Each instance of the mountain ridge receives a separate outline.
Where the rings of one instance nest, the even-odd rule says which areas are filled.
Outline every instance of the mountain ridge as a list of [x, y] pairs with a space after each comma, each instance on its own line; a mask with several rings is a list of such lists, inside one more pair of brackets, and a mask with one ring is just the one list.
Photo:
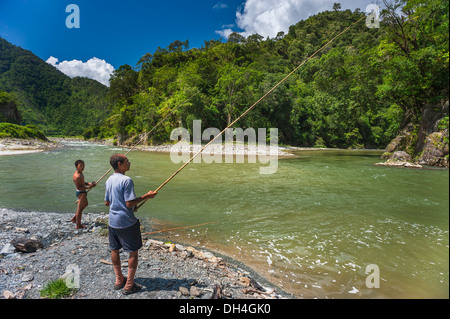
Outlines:
[[30, 51], [15, 45], [0, 37], [0, 90], [16, 95], [17, 107], [22, 119], [20, 124], [34, 124], [47, 134], [54, 135], [79, 135], [88, 127], [100, 124], [106, 118], [110, 104], [107, 98], [108, 88], [95, 80], [79, 77], [71, 78], [35, 55]]

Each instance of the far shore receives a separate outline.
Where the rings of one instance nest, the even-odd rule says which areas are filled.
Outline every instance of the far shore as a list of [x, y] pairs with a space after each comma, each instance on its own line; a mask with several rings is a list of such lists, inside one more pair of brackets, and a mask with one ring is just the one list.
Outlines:
[[[294, 152], [303, 151], [344, 151], [350, 149], [302, 147], [281, 145], [266, 145], [260, 146], [256, 144], [251, 144], [233, 143], [229, 145], [223, 143], [221, 144], [214, 144], [207, 147], [202, 153], [206, 154], [225, 155], [262, 156], [290, 157], [295, 155]], [[121, 147], [130, 149], [133, 145], [118, 145], [114, 144], [112, 139], [104, 140], [86, 140], [76, 137], [49, 137], [49, 141], [43, 141], [35, 139], [0, 138], [0, 156], [5, 155], [15, 155], [46, 151], [58, 148], [63, 147], [65, 142], [83, 142]], [[159, 145], [138, 145], [134, 147], [136, 150], [152, 152], [163, 152], [168, 153], [175, 150], [179, 152], [194, 154], [200, 150], [204, 145], [182, 144], [174, 144], [167, 143]], [[361, 149], [361, 151], [384, 151], [377, 149]]]
[[[234, 142], [227, 147], [226, 143], [212, 144], [202, 152], [204, 153], [217, 154], [221, 154], [225, 155], [230, 154], [237, 155], [258, 155], [258, 153], [269, 156], [293, 156], [292, 152], [305, 151], [345, 151], [349, 150], [360, 151], [375, 151], [384, 152], [384, 149], [367, 149], [333, 148], [325, 148], [282, 145], [271, 146], [270, 144], [263, 146], [254, 145], [246, 143], [238, 143]], [[171, 152], [173, 147], [179, 147], [179, 151], [188, 151], [185, 148], [189, 147], [190, 154], [196, 152], [201, 149], [199, 145], [188, 144], [178, 145], [175, 143], [167, 143], [156, 145], [139, 145], [135, 146], [122, 144], [118, 145], [114, 143], [112, 139], [102, 140], [95, 139], [85, 140], [82, 138], [69, 137], [67, 138], [51, 138], [51, 140], [60, 143], [64, 141], [76, 141], [120, 147], [128, 149], [134, 147], [136, 150], [152, 152]], [[201, 147], [206, 146], [203, 143]]]
[[0, 138], [0, 156], [5, 155], [17, 155], [31, 153], [46, 151], [57, 148], [61, 147], [61, 144], [52, 140], [44, 141], [37, 139], [30, 139], [8, 138]]

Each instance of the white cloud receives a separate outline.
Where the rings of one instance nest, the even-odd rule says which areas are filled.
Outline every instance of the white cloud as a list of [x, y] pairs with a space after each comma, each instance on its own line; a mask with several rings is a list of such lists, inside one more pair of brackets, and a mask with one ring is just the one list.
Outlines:
[[213, 9], [218, 11], [219, 10], [224, 9], [228, 7], [228, 5], [221, 2], [218, 2], [217, 4], [213, 6]]
[[229, 35], [234, 32], [233, 30], [228, 28], [228, 29], [219, 30], [215, 31], [215, 32], [225, 39], [228, 39]]
[[85, 62], [77, 60], [58, 62], [60, 61], [56, 58], [52, 56], [45, 61], [54, 66], [62, 72], [70, 77], [74, 77], [78, 76], [85, 77], [96, 80], [104, 85], [109, 86], [109, 79], [114, 69], [112, 65], [108, 63], [104, 60], [94, 57]]
[[[290, 26], [313, 15], [326, 10], [332, 10], [333, 4], [336, 2], [341, 4], [342, 10], [349, 9], [353, 10], [359, 8], [363, 11], [369, 3], [373, 2], [373, 0], [280, 0], [246, 0], [245, 5], [236, 12], [236, 24], [243, 31], [239, 33], [245, 37], [256, 33], [265, 37], [275, 37], [279, 31], [288, 32]], [[217, 33], [223, 35], [232, 33], [226, 29], [220, 31], [216, 31]]]

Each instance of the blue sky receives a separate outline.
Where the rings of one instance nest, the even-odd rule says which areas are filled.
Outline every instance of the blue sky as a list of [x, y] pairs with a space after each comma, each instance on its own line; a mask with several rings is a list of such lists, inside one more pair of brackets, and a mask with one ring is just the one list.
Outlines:
[[[205, 40], [224, 38], [232, 31], [241, 32], [244, 36], [255, 33], [265, 36], [275, 36], [278, 31], [287, 31], [288, 26], [324, 10], [331, 10], [334, 2], [342, 3], [342, 9], [350, 9], [361, 8], [362, 12], [367, 5], [375, 1], [368, 0], [188, 0], [155, 1], [135, 0], [120, 1], [116, 0], [0, 0], [0, 36], [14, 44], [31, 51], [46, 62], [52, 56], [51, 62], [65, 73], [88, 67], [82, 64], [96, 57], [89, 67], [100, 68], [110, 65], [107, 72], [124, 64], [135, 66], [139, 59], [147, 52], [153, 53], [158, 47], [166, 48], [174, 40], [189, 40], [191, 48], [202, 46]], [[80, 12], [80, 28], [66, 28], [66, 18], [71, 14], [66, 12], [66, 7], [70, 4], [78, 5]], [[62, 63], [75, 61], [79, 63]]]

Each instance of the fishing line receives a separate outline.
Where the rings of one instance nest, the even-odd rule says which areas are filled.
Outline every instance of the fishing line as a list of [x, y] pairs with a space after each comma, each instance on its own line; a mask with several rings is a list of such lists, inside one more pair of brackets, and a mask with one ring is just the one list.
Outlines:
[[219, 221], [215, 221], [211, 222], [208, 222], [195, 225], [189, 226], [184, 226], [167, 229], [156, 231], [148, 232], [140, 234], [142, 235], [146, 235], [153, 234], [170, 231], [173, 230], [189, 228], [191, 228], [206, 225], [215, 223], [219, 223]]
[[[367, 17], [364, 15], [360, 19], [353, 23], [338, 34], [329, 41], [315, 52], [298, 66], [290, 73], [267, 92], [258, 100], [223, 130], [209, 142], [203, 147], [184, 164], [156, 189], [155, 192], [157, 192], [163, 187], [172, 179], [205, 149], [227, 130], [248, 113], [257, 105], [269, 95], [278, 87], [283, 83], [290, 77], [301, 67], [321, 51], [327, 47], [336, 39], [346, 32], [352, 27]], [[138, 209], [149, 199], [145, 199], [142, 203], [137, 206]]]
[[[145, 140], [156, 128], [160, 125], [171, 115], [180, 107], [186, 103], [190, 100], [195, 96], [201, 92], [199, 91], [198, 91], [173, 109], [148, 132], [136, 143], [124, 154], [125, 156], [129, 154], [134, 148]], [[94, 183], [97, 184], [107, 175], [112, 170], [112, 166]], [[88, 188], [87, 193], [92, 189], [93, 188]], [[74, 202], [78, 204], [78, 201]]]

